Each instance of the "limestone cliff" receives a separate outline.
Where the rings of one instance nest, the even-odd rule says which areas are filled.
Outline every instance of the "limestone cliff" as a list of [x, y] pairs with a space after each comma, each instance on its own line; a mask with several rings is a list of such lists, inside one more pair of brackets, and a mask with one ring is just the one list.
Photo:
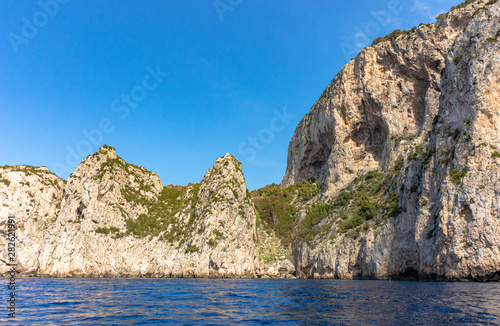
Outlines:
[[[281, 186], [274, 184], [248, 193], [241, 164], [228, 154], [218, 159], [200, 183], [183, 186], [164, 185], [155, 173], [126, 162], [109, 146], [104, 146], [81, 163], [65, 182], [46, 169], [27, 166], [0, 167], [0, 245], [3, 249], [0, 258], [5, 262], [7, 255], [6, 231], [7, 216], [15, 216], [18, 229], [18, 267], [24, 275], [55, 276], [245, 277], [296, 277], [443, 280], [500, 280], [500, 91], [500, 2], [468, 0], [431, 24], [421, 25], [409, 31], [397, 31], [376, 40], [343, 68], [297, 127], [289, 146], [287, 170]], [[5, 274], [7, 266], [0, 266], [0, 274]]]
[[[23, 270], [29, 273], [35, 271], [38, 266], [38, 256], [43, 247], [44, 234], [50, 224], [51, 225], [60, 209], [60, 204], [63, 197], [64, 182], [45, 167], [22, 166], [8, 166], [0, 167], [0, 247], [4, 249], [0, 258], [1, 262], [6, 262], [7, 252], [7, 216], [15, 216], [17, 227], [17, 242], [19, 263]], [[3, 273], [6, 269], [4, 263], [0, 269]]]
[[[63, 181], [44, 168], [8, 167], [1, 168], [2, 180], [0, 187], [2, 194], [1, 220], [6, 221], [8, 216], [14, 216], [18, 222], [18, 246], [19, 268], [23, 275], [54, 276], [128, 276], [185, 277], [253, 277], [259, 265], [256, 241], [255, 212], [246, 188], [241, 166], [230, 154], [218, 159], [199, 184], [191, 184], [187, 186], [163, 186], [157, 175], [143, 168], [127, 163], [116, 155], [115, 149], [104, 145], [99, 151], [86, 158], [73, 172], [64, 187]], [[2, 254], [4, 261], [6, 254], [5, 250]], [[2, 240], [5, 249], [5, 236]]]
[[447, 55], [457, 37], [461, 34], [479, 5], [474, 5], [453, 11], [434, 24], [421, 25], [407, 32], [394, 33], [394, 37], [363, 49], [356, 58], [347, 63], [324, 91], [320, 98], [298, 125], [289, 145], [287, 170], [282, 183], [284, 187], [312, 177], [326, 185], [328, 193], [334, 193], [345, 186], [360, 174], [390, 165], [404, 148], [406, 142], [400, 143], [400, 139], [411, 139], [430, 129], [434, 116], [438, 114], [441, 91], [441, 76], [445, 68]]
[[500, 96], [500, 47], [498, 41], [500, 30], [500, 2], [468, 1], [446, 15], [441, 15], [435, 24], [422, 25], [408, 32], [395, 33], [365, 49], [344, 67], [298, 126], [290, 143], [287, 171], [282, 184], [288, 186], [312, 177], [320, 181], [323, 187], [322, 199], [317, 205], [323, 212], [319, 218], [309, 212], [312, 223], [310, 229], [313, 239], [309, 242], [296, 236], [294, 244], [294, 262], [299, 275], [310, 277], [439, 279], [446, 280], [500, 280], [500, 168]]

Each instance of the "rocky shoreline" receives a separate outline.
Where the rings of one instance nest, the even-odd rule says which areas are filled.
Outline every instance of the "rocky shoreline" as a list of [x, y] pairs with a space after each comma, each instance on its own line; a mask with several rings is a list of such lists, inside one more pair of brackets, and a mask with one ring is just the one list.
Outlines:
[[[280, 185], [273, 184], [251, 192], [247, 190], [241, 164], [230, 153], [218, 158], [200, 182], [184, 186], [164, 185], [156, 173], [129, 163], [118, 156], [114, 148], [105, 145], [82, 161], [66, 181], [45, 168], [24, 165], [0, 167], [0, 261], [8, 261], [8, 217], [13, 216], [16, 222], [16, 244], [17, 266], [21, 277], [123, 277], [359, 279], [445, 281], [500, 281], [500, 92], [500, 2], [466, 1], [431, 24], [422, 24], [409, 31], [396, 31], [377, 40], [344, 66], [297, 127], [289, 145], [287, 171]], [[1, 264], [0, 275], [7, 275], [8, 265]]]

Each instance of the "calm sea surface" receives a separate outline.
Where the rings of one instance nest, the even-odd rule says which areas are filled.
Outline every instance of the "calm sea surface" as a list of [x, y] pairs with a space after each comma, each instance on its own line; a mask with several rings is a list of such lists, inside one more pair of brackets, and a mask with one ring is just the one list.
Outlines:
[[[368, 324], [391, 325], [440, 325], [471, 324], [500, 325], [500, 283], [437, 283], [369, 281], [315, 280], [216, 280], [194, 279], [64, 279], [18, 278], [15, 324], [31, 325], [46, 324], [77, 325], [141, 324], [146, 325], [160, 324], [183, 325], [228, 325], [232, 324], [255, 325], [347, 325]], [[3, 278], [0, 293], [4, 298], [4, 308], [0, 310], [0, 324], [12, 323], [13, 319], [7, 317], [6, 301], [8, 297], [7, 280]]]

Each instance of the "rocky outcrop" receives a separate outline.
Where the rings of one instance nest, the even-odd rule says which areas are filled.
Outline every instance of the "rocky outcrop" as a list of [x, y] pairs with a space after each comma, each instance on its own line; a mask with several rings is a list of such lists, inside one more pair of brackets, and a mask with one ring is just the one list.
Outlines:
[[264, 228], [263, 221], [257, 228], [259, 252], [260, 266], [257, 272], [257, 276], [261, 278], [289, 278], [295, 274], [295, 267], [289, 259], [291, 258], [291, 248], [285, 247], [280, 239], [274, 234], [273, 230]]
[[[4, 249], [0, 259], [4, 264], [7, 258], [7, 219], [10, 215], [15, 217], [17, 237], [17, 249], [18, 267], [27, 273], [31, 273], [37, 269], [39, 252], [43, 249], [44, 233], [54, 221], [60, 209], [63, 196], [64, 182], [45, 167], [22, 166], [8, 166], [0, 167], [0, 247]], [[7, 270], [3, 263], [2, 271]]]
[[19, 268], [22, 275], [51, 276], [107, 276], [111, 277], [132, 276], [179, 277], [253, 277], [259, 265], [255, 231], [255, 211], [247, 191], [240, 163], [229, 154], [216, 160], [213, 168], [209, 170], [200, 184], [191, 184], [187, 186], [163, 186], [157, 175], [143, 168], [127, 163], [116, 155], [115, 149], [104, 145], [99, 151], [86, 158], [69, 177], [67, 184], [43, 168], [31, 168], [38, 172], [30, 175], [23, 167], [2, 168], [2, 189], [5, 202], [1, 212], [2, 221], [7, 221], [7, 216], [14, 216], [18, 222], [18, 246]]
[[[241, 164], [228, 154], [218, 159], [200, 183], [183, 186], [164, 185], [155, 173], [128, 163], [117, 156], [113, 148], [105, 146], [85, 159], [65, 182], [43, 167], [17, 166], [0, 167], [0, 244], [4, 249], [0, 257], [5, 263], [7, 256], [7, 216], [14, 216], [17, 223], [17, 244], [18, 268], [22, 275], [46, 276], [256, 277], [271, 278], [308, 277], [312, 278], [446, 280], [500, 280], [500, 44], [500, 3], [468, 0], [433, 24], [421, 25], [409, 31], [397, 31], [375, 41], [342, 69], [298, 126], [290, 143], [287, 168], [281, 187], [270, 185], [248, 194]], [[0, 274], [5, 275], [8, 267], [0, 265]]]
[[282, 182], [283, 186], [291, 185], [312, 177], [327, 187], [326, 191], [331, 194], [343, 188], [357, 176], [371, 170], [386, 167], [392, 163], [405, 146], [394, 141], [401, 138], [411, 139], [431, 128], [434, 116], [438, 114], [441, 91], [441, 76], [445, 67], [448, 51], [470, 20], [475, 10], [480, 6], [475, 4], [466, 8], [455, 10], [434, 24], [421, 25], [394, 38], [363, 49], [356, 58], [346, 64], [325, 90], [320, 98], [298, 125], [289, 144], [287, 170]]
[[500, 35], [500, 4], [493, 0], [487, 3], [475, 1], [440, 17], [436, 24], [421, 26], [410, 32], [362, 50], [358, 57], [346, 65], [297, 128], [290, 143], [287, 172], [282, 185], [289, 185], [310, 177], [320, 180], [324, 187], [324, 203], [369, 170], [377, 170], [386, 174], [384, 184], [397, 199], [399, 210], [390, 218], [385, 219], [381, 210], [376, 221], [368, 220], [348, 236], [338, 230], [347, 229], [345, 221], [338, 222], [334, 212], [324, 219], [319, 225], [332, 225], [326, 235], [317, 235], [315, 246], [296, 238], [293, 258], [298, 274], [304, 277], [345, 278], [460, 280], [500, 280], [500, 185], [499, 180], [500, 148], [500, 48], [497, 39]]
[[256, 214], [246, 186], [242, 171], [242, 165], [230, 155], [225, 156], [216, 160], [214, 167], [207, 172], [200, 186], [197, 203], [195, 208], [196, 224], [195, 228], [201, 236], [195, 237], [191, 244], [200, 248], [202, 253], [206, 253], [205, 258], [209, 263], [207, 273], [212, 276], [254, 276], [255, 270], [259, 263], [256, 239]]

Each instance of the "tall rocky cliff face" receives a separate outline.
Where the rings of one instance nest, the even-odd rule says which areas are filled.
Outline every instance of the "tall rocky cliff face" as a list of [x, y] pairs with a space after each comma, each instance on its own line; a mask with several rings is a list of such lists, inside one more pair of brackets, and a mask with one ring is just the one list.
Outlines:
[[0, 257], [1, 262], [0, 273], [4, 273], [8, 269], [4, 263], [8, 262], [7, 225], [7, 218], [15, 215], [19, 263], [25, 272], [34, 272], [38, 267], [38, 260], [39, 252], [44, 248], [44, 233], [48, 226], [53, 220], [59, 210], [63, 196], [64, 182], [45, 167], [34, 167], [23, 165], [19, 166], [7, 166], [0, 168], [0, 246], [3, 250]]
[[[421, 25], [409, 31], [397, 31], [375, 41], [342, 69], [298, 126], [290, 143], [287, 171], [280, 186], [274, 184], [248, 193], [241, 165], [229, 154], [218, 159], [200, 183], [183, 186], [164, 186], [156, 174], [119, 158], [112, 147], [105, 146], [85, 159], [65, 182], [46, 169], [27, 166], [0, 167], [0, 231], [1, 261], [7, 260], [7, 216], [14, 216], [17, 223], [17, 245], [18, 269], [25, 275], [54, 276], [244, 277], [294, 277], [335, 278], [439, 280], [500, 280], [500, 28], [500, 2], [469, 0], [439, 18], [435, 24]], [[0, 274], [6, 275], [7, 265], [1, 264]]]
[[[7, 216], [15, 216], [18, 229], [18, 268], [23, 275], [54, 276], [133, 276], [180, 277], [253, 277], [259, 266], [255, 225], [255, 211], [247, 191], [240, 164], [230, 154], [218, 159], [199, 184], [191, 184], [187, 186], [163, 186], [157, 175], [143, 168], [129, 164], [117, 156], [114, 149], [104, 145], [99, 151], [86, 158], [71, 175], [66, 184], [46, 169], [21, 166], [0, 168], [1, 178], [0, 188], [2, 199], [0, 210], [3, 231], [2, 246], [6, 247], [5, 236]], [[4, 251], [1, 258], [5, 261], [8, 251]]]
[[294, 262], [299, 275], [310, 277], [440, 279], [449, 280], [500, 280], [500, 152], [500, 42], [500, 2], [472, 1], [439, 18], [435, 24], [423, 25], [408, 32], [396, 33], [365, 49], [341, 70], [297, 128], [289, 146], [287, 171], [281, 185], [288, 186], [312, 177], [322, 184], [322, 197], [317, 207], [323, 207], [323, 216], [313, 222], [313, 242], [296, 238], [294, 245]]
[[412, 137], [426, 130], [430, 130], [433, 118], [439, 112], [439, 98], [441, 94], [441, 75], [446, 65], [448, 51], [471, 19], [476, 6], [471, 6], [450, 13], [435, 24], [422, 25], [411, 31], [363, 49], [360, 54], [346, 65], [325, 90], [320, 98], [299, 124], [289, 144], [287, 171], [281, 185], [287, 186], [313, 177], [326, 186], [329, 193], [334, 193], [345, 186], [360, 174], [392, 164], [405, 145], [393, 139]]

